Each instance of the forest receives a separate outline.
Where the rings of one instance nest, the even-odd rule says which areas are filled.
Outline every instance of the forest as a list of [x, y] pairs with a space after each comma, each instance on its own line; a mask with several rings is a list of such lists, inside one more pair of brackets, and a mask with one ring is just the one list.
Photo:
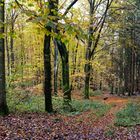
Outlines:
[[0, 0], [0, 140], [92, 140], [140, 140], [140, 0]]

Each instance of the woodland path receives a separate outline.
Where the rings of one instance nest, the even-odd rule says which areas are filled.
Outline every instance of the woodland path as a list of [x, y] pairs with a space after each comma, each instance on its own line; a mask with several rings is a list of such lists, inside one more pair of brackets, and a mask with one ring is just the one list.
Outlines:
[[112, 99], [109, 99], [109, 101], [105, 101], [108, 103], [110, 100], [113, 105], [111, 106], [113, 106], [107, 114], [101, 118], [99, 118], [96, 122], [95, 120], [94, 126], [95, 126], [101, 129], [106, 130], [108, 127], [113, 126], [115, 119], [115, 114], [125, 106], [125, 102], [122, 102], [125, 100], [119, 99], [119, 104], [118, 102], [118, 98], [116, 98], [116, 102], [114, 97], [113, 99], [114, 101], [113, 102], [111, 101]]
[[[50, 114], [44, 113], [35, 113], [13, 114], [8, 115], [10, 116], [4, 117], [0, 117], [0, 140], [56, 140], [110, 140], [140, 140], [140, 126], [136, 126], [131, 128], [119, 127], [115, 127], [114, 124], [115, 117], [115, 113], [124, 107], [125, 105], [129, 100], [129, 98], [124, 98], [113, 96], [112, 96], [105, 94], [105, 97], [108, 96], [108, 99], [104, 100], [104, 97], [93, 97], [92, 96], [91, 100], [100, 100], [108, 104], [112, 104], [112, 108], [107, 112], [105, 116], [101, 116], [103, 117], [97, 119], [94, 113], [90, 110], [74, 116], [66, 116], [58, 114], [48, 115]], [[76, 95], [77, 97], [78, 99], [78, 95]]]

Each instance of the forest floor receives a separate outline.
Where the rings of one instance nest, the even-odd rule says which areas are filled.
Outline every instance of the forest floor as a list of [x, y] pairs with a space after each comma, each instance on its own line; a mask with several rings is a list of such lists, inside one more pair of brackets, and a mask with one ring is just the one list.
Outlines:
[[[140, 125], [138, 125], [130, 127], [122, 127], [116, 126], [114, 125], [115, 121], [116, 113], [120, 110], [125, 107], [125, 106], [130, 100], [134, 102], [139, 99], [135, 97], [129, 98], [119, 97], [105, 93], [103, 96], [91, 97], [90, 100], [99, 101], [101, 101], [107, 104], [111, 105], [111, 107], [105, 115], [98, 117], [95, 114], [92, 110], [88, 110], [77, 115], [69, 116], [60, 114], [34, 113], [30, 113], [10, 114], [5, 117], [0, 117], [0, 140], [56, 140], [110, 140], [140, 140]], [[73, 93], [73, 98], [75, 98], [79, 100], [83, 99], [82, 98], [78, 92]]]

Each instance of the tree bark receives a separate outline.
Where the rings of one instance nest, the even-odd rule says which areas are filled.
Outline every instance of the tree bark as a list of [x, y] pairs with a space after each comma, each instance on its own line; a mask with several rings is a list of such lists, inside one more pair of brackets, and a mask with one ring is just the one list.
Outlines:
[[94, 2], [93, 2], [91, 3], [90, 4], [90, 20], [89, 29], [88, 33], [89, 33], [88, 43], [86, 51], [86, 57], [85, 55], [86, 62], [84, 70], [85, 74], [85, 82], [84, 93], [84, 97], [85, 99], [89, 99], [89, 92], [90, 78], [91, 64], [90, 65], [91, 55], [91, 48], [93, 44], [93, 31], [94, 33], [93, 28], [93, 20], [94, 6]]
[[11, 60], [11, 73], [13, 73], [14, 69], [14, 63], [15, 59], [14, 54], [14, 42], [13, 38], [14, 30], [14, 23], [13, 10], [12, 11], [11, 15], [12, 13], [11, 18], [11, 28], [10, 33], [11, 31], [10, 42], [10, 46], [11, 56], [10, 54]]
[[[50, 25], [45, 25], [47, 26], [45, 27], [47, 32], [50, 32], [47, 34], [45, 34], [44, 41], [44, 75], [45, 79], [44, 83], [44, 87], [45, 103], [45, 110], [50, 113], [53, 112], [52, 99], [52, 86], [51, 82], [52, 78], [51, 67], [51, 53], [50, 49], [51, 45], [51, 36], [50, 34], [52, 30], [52, 27], [48, 26]], [[49, 3], [48, 7], [49, 11], [49, 16], [53, 16], [54, 14], [53, 15], [54, 4], [53, 0], [50, 0]]]
[[[52, 104], [52, 97], [51, 93], [52, 93], [51, 76], [51, 56], [50, 49], [51, 35], [45, 35], [44, 44], [44, 72], [45, 76], [44, 74], [45, 78], [44, 86], [45, 102], [45, 109], [47, 112], [51, 112], [53, 111]], [[46, 30], [51, 32], [51, 27], [46, 27]]]
[[[6, 100], [6, 87], [5, 72], [5, 56], [4, 43], [4, 39], [2, 38], [0, 38], [0, 115], [4, 115], [8, 114], [9, 110], [8, 112], [8, 108]], [[4, 22], [4, 4], [3, 0], [0, 0], [0, 21]], [[3, 34], [4, 32], [4, 26], [2, 27], [0, 27], [0, 34]]]
[[[7, 56], [7, 75], [10, 76], [10, 51], [9, 51], [9, 44], [8, 44], [8, 26], [5, 27], [5, 33], [6, 33], [6, 36], [5, 37], [6, 56]], [[6, 22], [8, 22], [8, 20], [6, 16]], [[7, 15], [8, 16], [8, 15]]]
[[[111, 5], [111, 4], [113, 0], [107, 0], [106, 7], [104, 13], [101, 18], [99, 23], [95, 28], [93, 27], [94, 23], [94, 19], [93, 21], [94, 16], [95, 4], [95, 0], [91, 0], [90, 2], [89, 0], [90, 8], [90, 17], [89, 32], [88, 45], [86, 51], [86, 56], [85, 60], [86, 58], [85, 70], [84, 68], [85, 72], [85, 80], [84, 97], [85, 99], [89, 99], [89, 91], [90, 79], [90, 75], [92, 67], [91, 66], [91, 61], [90, 63], [92, 56], [93, 58], [96, 49], [98, 45], [98, 43], [100, 39], [101, 33], [104, 26], [104, 25], [107, 15], [108, 10]], [[93, 41], [93, 37], [96, 31], [97, 31], [97, 36]], [[97, 9], [97, 8], [100, 4], [96, 7], [96, 11]], [[99, 30], [96, 29], [99, 28]]]
[[58, 78], [58, 49], [57, 44], [55, 44], [54, 53], [54, 95], [57, 95], [58, 89], [58, 80], [57, 82]]
[[62, 73], [63, 87], [62, 85], [63, 89], [63, 93], [64, 103], [64, 107], [65, 109], [69, 109], [71, 110], [70, 102], [71, 100], [71, 90], [69, 82], [69, 55], [65, 44], [60, 40], [56, 38], [55, 39], [56, 43], [58, 47], [58, 51], [59, 50], [62, 62]]
[[[77, 57], [79, 44], [79, 39], [74, 50], [73, 51], [73, 66], [72, 75], [75, 75], [76, 71], [77, 64], [76, 66], [77, 62]], [[75, 77], [73, 77], [71, 83], [71, 89], [74, 90], [74, 88], [76, 85], [75, 86], [76, 81]]]
[[[63, 84], [62, 86], [63, 92], [64, 106], [64, 110], [71, 111], [72, 108], [70, 103], [71, 101], [71, 93], [69, 74], [69, 53], [68, 53], [66, 45], [62, 42], [61, 37], [59, 40], [56, 36], [54, 40], [54, 41], [56, 45], [57, 46], [61, 57], [62, 65], [62, 80]], [[57, 24], [59, 19], [58, 18], [58, 2], [60, 1], [56, 0], [54, 2], [54, 11], [55, 11], [54, 13], [55, 17], [54, 22]], [[54, 31], [56, 34], [60, 34], [60, 32], [58, 28], [58, 26], [56, 25], [54, 29]], [[71, 4], [69, 8], [72, 8], [70, 7], [74, 5], [72, 5]], [[73, 4], [77, 1], [78, 0], [76, 0]], [[65, 14], [67, 14], [66, 12]]]

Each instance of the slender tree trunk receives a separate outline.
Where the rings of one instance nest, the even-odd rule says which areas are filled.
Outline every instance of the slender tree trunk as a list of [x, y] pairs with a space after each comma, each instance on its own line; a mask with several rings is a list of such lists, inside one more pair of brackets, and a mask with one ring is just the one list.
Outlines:
[[112, 80], [111, 85], [111, 94], [114, 94], [114, 84]]
[[131, 72], [132, 70], [131, 76], [132, 74], [131, 85], [131, 93], [133, 96], [135, 84], [134, 80], [135, 78], [135, 56], [133, 48], [132, 50], [132, 58], [131, 56], [132, 61]]
[[11, 33], [12, 35], [10, 37], [10, 44], [11, 58], [11, 73], [13, 73], [14, 69], [14, 63], [15, 59], [14, 54], [14, 42], [13, 38], [14, 30], [14, 23], [12, 19], [11, 28]]
[[[131, 54], [130, 59], [131, 63], [130, 64], [130, 73], [131, 71], [130, 79], [131, 77], [130, 84], [131, 82], [130, 89], [130, 94], [133, 95], [134, 89], [134, 83], [135, 69], [135, 60], [134, 56], [135, 58], [134, 49], [132, 45], [131, 46]], [[131, 43], [134, 44], [134, 29], [131, 29]], [[134, 16], [133, 19], [134, 20]], [[134, 22], [135, 21], [133, 21], [133, 22]]]
[[[89, 11], [90, 19], [89, 29], [88, 32], [89, 32], [88, 35], [89, 35], [88, 40], [88, 45], [86, 51], [86, 62], [84, 70], [85, 70], [85, 81], [84, 96], [85, 99], [89, 99], [89, 91], [90, 79], [90, 75], [92, 67], [91, 66], [91, 62], [90, 62], [92, 57], [94, 57], [95, 50], [97, 47], [98, 43], [100, 39], [101, 33], [104, 26], [104, 25], [107, 15], [108, 10], [111, 5], [111, 4], [113, 0], [109, 1], [111, 0], [107, 0], [107, 4], [103, 15], [103, 18], [100, 24], [100, 27], [97, 33], [97, 37], [93, 40], [94, 32], [95, 34], [96, 30], [94, 26], [93, 28], [94, 22], [94, 18], [93, 20], [94, 16], [95, 4], [96, 1], [95, 0], [91, 0], [89, 1], [90, 7], [90, 13]], [[99, 27], [97, 24], [97, 28]]]
[[138, 52], [137, 51], [136, 62], [136, 92], [140, 94], [140, 53]]
[[6, 36], [5, 39], [5, 45], [6, 49], [7, 63], [7, 74], [9, 77], [10, 73], [10, 55], [9, 51], [8, 38], [8, 26], [6, 26], [5, 29]]
[[101, 78], [99, 86], [99, 90], [102, 90], [102, 80]]
[[[24, 28], [22, 24], [21, 32], [22, 30], [21, 37], [21, 43], [20, 41], [21, 45], [20, 43], [21, 47], [21, 52], [20, 53], [21, 57], [20, 55], [21, 59], [21, 79], [23, 83], [24, 77], [24, 73], [25, 59], [25, 52], [24, 39], [24, 32], [23, 34]], [[15, 61], [11, 60], [11, 67], [12, 65], [11, 70], [13, 72], [14, 71], [14, 62]], [[11, 51], [11, 53], [12, 53], [12, 52]], [[13, 64], [12, 64], [12, 63], [13, 63]]]
[[[1, 115], [5, 115], [8, 114], [8, 107], [6, 101], [6, 89], [5, 85], [6, 87], [5, 72], [5, 56], [4, 43], [4, 39], [2, 38], [0, 38], [0, 113]], [[3, 0], [0, 0], [0, 19], [3, 23], [4, 21], [4, 4]], [[0, 34], [3, 34], [4, 32], [4, 27], [0, 27]]]
[[57, 95], [58, 90], [57, 92], [58, 88], [58, 49], [57, 44], [55, 44], [54, 53], [54, 95]]
[[90, 62], [91, 58], [91, 48], [93, 44], [93, 20], [94, 6], [94, 2], [90, 3], [90, 19], [89, 32], [88, 30], [89, 34], [88, 44], [87, 46], [85, 60], [86, 58], [86, 62], [84, 70], [85, 74], [85, 82], [84, 93], [84, 97], [85, 99], [89, 99], [89, 92], [90, 80], [91, 66]]
[[[74, 50], [73, 51], [73, 66], [72, 75], [74, 75], [76, 71], [76, 67], [77, 59], [77, 55], [78, 51], [79, 41], [78, 41], [76, 46]], [[71, 82], [71, 89], [74, 89], [75, 83], [76, 81], [74, 76]]]
[[89, 99], [89, 94], [90, 80], [90, 73], [91, 67], [90, 63], [86, 63], [88, 64], [85, 64], [85, 82], [84, 93], [84, 97], [85, 99]]

